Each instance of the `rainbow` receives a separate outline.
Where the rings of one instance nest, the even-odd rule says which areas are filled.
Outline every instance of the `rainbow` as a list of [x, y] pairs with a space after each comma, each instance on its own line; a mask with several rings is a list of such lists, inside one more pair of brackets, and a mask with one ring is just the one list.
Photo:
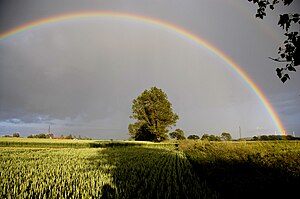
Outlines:
[[268, 112], [277, 128], [277, 129], [282, 135], [286, 135], [286, 131], [278, 115], [264, 94], [246, 72], [242, 70], [242, 68], [226, 55], [221, 51], [208, 42], [190, 32], [172, 24], [160, 20], [137, 15], [115, 12], [105, 12], [99, 11], [93, 12], [90, 11], [86, 12], [81, 12], [65, 14], [48, 17], [33, 21], [19, 26], [0, 34], [0, 41], [1, 41], [11, 36], [29, 29], [46, 24], [53, 23], [70, 19], [86, 18], [95, 17], [105, 17], [137, 21], [144, 23], [149, 24], [163, 28], [169, 30], [202, 46], [217, 56], [221, 59], [239, 75], [254, 92], [260, 100]]

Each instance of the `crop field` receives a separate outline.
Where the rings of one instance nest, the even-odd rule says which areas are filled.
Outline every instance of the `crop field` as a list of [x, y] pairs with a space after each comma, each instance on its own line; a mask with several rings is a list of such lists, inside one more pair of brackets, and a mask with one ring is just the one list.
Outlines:
[[208, 186], [217, 192], [223, 198], [294, 198], [295, 195], [299, 195], [300, 177], [300, 141], [271, 141], [225, 142], [183, 141], [180, 146], [195, 169], [199, 177], [206, 182]]
[[[156, 144], [147, 142], [105, 141], [82, 141], [78, 140], [58, 141], [37, 139], [32, 141], [32, 145], [21, 146], [12, 142], [19, 142], [30, 143], [30, 139], [10, 139], [0, 139], [0, 198], [150, 198], [261, 198], [289, 198], [294, 194], [298, 194], [300, 174], [300, 141], [259, 142], [228, 142], [180, 141], [178, 150], [173, 143]], [[66, 143], [65, 147], [47, 144], [52, 142], [59, 143]], [[78, 143], [80, 147], [71, 144]]]
[[206, 186], [193, 172], [191, 165], [185, 156], [183, 152], [170, 149], [163, 144], [161, 148], [156, 144], [143, 143], [147, 146], [121, 146], [117, 143], [116, 147], [96, 148], [36, 148], [27, 146], [25, 147], [0, 147], [0, 198], [112, 198], [202, 198], [208, 196], [213, 199], [214, 195]]

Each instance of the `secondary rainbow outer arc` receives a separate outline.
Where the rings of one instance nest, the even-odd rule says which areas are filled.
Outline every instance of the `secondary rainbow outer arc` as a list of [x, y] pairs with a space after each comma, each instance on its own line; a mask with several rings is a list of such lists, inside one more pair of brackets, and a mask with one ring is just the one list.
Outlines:
[[12, 29], [0, 34], [0, 41], [13, 35], [40, 25], [52, 23], [64, 20], [71, 19], [90, 17], [113, 17], [132, 20], [139, 21], [161, 27], [173, 31], [182, 36], [191, 40], [204, 47], [216, 55], [226, 63], [245, 81], [258, 97], [270, 115], [274, 123], [282, 135], [286, 135], [286, 131], [284, 126], [281, 121], [278, 115], [264, 94], [260, 89], [245, 71], [231, 59], [221, 51], [203, 39], [181, 28], [166, 22], [156, 19], [150, 18], [143, 16], [130, 14], [126, 13], [112, 12], [104, 12], [85, 12], [73, 13], [58, 15], [53, 16], [44, 18], [27, 23]]

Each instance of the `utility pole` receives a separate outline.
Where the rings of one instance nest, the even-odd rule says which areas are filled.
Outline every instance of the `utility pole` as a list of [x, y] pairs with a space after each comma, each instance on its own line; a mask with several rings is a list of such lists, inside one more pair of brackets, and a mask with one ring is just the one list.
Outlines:
[[50, 126], [49, 124], [48, 133], [49, 135], [50, 133]]
[[241, 133], [241, 127], [239, 125], [239, 132], [240, 140], [242, 136]]

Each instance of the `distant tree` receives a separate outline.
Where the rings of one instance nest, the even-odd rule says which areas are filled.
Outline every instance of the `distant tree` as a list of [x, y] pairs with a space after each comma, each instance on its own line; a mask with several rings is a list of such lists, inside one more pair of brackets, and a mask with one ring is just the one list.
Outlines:
[[46, 138], [46, 134], [42, 133], [41, 133], [37, 135], [36, 134], [36, 138]]
[[45, 136], [47, 135], [43, 133], [39, 133], [41, 134], [33, 135], [32, 134], [27, 137], [28, 138], [48, 138]]
[[1, 137], [12, 137], [9, 135], [4, 135]]
[[216, 141], [221, 141], [221, 137], [213, 135], [205, 134], [203, 134], [201, 138], [201, 140]]
[[278, 140], [278, 136], [274, 135], [269, 135], [268, 138], [268, 140]]
[[268, 140], [268, 136], [266, 135], [262, 135], [261, 137], [260, 135], [260, 140]]
[[188, 139], [197, 140], [201, 138], [197, 135], [190, 135], [186, 138]]
[[47, 134], [41, 133], [39, 135], [38, 133], [36, 137], [39, 138], [47, 138], [46, 135]]
[[219, 136], [211, 135], [209, 137], [209, 141], [221, 141], [221, 138]]
[[[297, 67], [300, 65], [300, 34], [299, 36], [300, 28], [300, 13], [285, 13], [279, 15], [278, 25], [284, 29], [285, 33], [286, 39], [283, 43], [283, 45], [278, 48], [278, 58], [269, 58], [277, 62], [285, 63], [285, 66], [280, 68], [276, 68], [276, 72], [278, 77], [280, 78], [283, 83], [289, 79], [290, 79], [289, 72], [295, 72]], [[257, 4], [258, 8], [257, 10], [256, 17], [262, 19], [266, 16], [266, 9], [274, 10], [276, 4], [278, 4], [281, 2], [278, 0], [247, 0], [253, 4]], [[284, 6], [288, 6], [294, 1], [292, 0], [281, 0]]]
[[254, 141], [256, 141], [260, 139], [256, 136], [255, 136], [251, 139]]
[[210, 138], [209, 134], [203, 134], [201, 138], [201, 140], [209, 140], [209, 136]]
[[286, 137], [281, 139], [290, 140], [300, 140], [300, 138], [299, 137], [295, 137], [291, 135], [287, 135], [283, 137]]
[[65, 139], [72, 139], [73, 138], [72, 134], [70, 134], [66, 136]]
[[146, 90], [133, 100], [132, 111], [132, 115], [129, 117], [138, 121], [128, 126], [128, 130], [131, 137], [137, 140], [159, 141], [162, 141], [168, 139], [167, 133], [172, 126], [175, 126], [176, 122], [179, 118], [177, 114], [173, 112], [172, 105], [169, 101], [166, 92], [165, 94], [162, 90], [155, 87], [152, 87], [150, 90]]
[[18, 133], [13, 133], [13, 137], [20, 137], [20, 134]]
[[178, 140], [185, 140], [186, 139], [184, 135], [184, 131], [180, 129], [177, 129], [173, 132], [172, 132], [169, 134], [171, 138]]
[[223, 132], [221, 135], [221, 139], [225, 141], [229, 141], [232, 140], [231, 134], [226, 132]]
[[51, 134], [47, 134], [46, 137], [46, 138], [51, 139], [55, 138], [54, 137], [54, 134], [50, 133]]

